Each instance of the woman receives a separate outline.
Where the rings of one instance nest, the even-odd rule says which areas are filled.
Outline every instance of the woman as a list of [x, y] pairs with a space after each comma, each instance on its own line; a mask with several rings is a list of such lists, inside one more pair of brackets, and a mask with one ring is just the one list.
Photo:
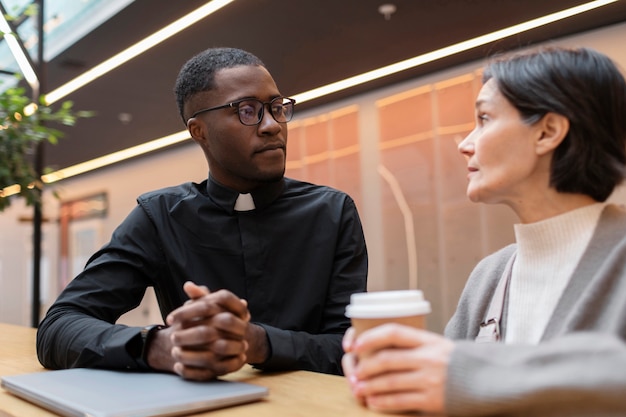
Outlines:
[[458, 145], [468, 164], [467, 196], [474, 202], [507, 204], [519, 217], [520, 223], [515, 225], [515, 243], [483, 259], [471, 273], [455, 313], [442, 336], [397, 325], [384, 325], [364, 333], [355, 340], [351, 328], [344, 338], [344, 370], [355, 396], [370, 408], [385, 411], [416, 410], [458, 416], [488, 415], [579, 416], [626, 415], [626, 209], [605, 202], [624, 176], [626, 165], [626, 83], [611, 59], [591, 49], [548, 48], [494, 60], [484, 71], [483, 85], [476, 102], [476, 128]]

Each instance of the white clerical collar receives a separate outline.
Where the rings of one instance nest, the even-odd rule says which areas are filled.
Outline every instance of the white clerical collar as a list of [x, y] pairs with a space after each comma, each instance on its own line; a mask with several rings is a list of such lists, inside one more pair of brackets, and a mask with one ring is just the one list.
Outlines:
[[250, 193], [245, 193], [247, 194], [239, 194], [239, 195], [235, 203], [234, 210], [237, 211], [248, 211], [253, 210], [255, 209], [255, 205], [252, 197]]

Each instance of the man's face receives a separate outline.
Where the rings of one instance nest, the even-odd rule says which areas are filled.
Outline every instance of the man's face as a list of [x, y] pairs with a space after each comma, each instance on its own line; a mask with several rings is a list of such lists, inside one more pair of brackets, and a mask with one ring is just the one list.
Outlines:
[[[248, 192], [264, 182], [279, 180], [284, 175], [286, 156], [287, 130], [286, 123], [277, 123], [269, 111], [269, 106], [265, 106], [262, 120], [258, 125], [246, 126], [241, 123], [236, 108], [226, 108], [199, 114], [188, 121], [188, 128], [193, 138], [203, 149], [207, 158], [211, 175], [220, 183], [241, 192]], [[191, 105], [191, 112], [206, 108], [222, 105], [245, 98], [254, 98], [266, 103], [281, 95], [272, 77], [265, 68], [258, 66], [239, 66], [218, 71], [215, 76], [216, 89], [206, 94], [201, 94]]]

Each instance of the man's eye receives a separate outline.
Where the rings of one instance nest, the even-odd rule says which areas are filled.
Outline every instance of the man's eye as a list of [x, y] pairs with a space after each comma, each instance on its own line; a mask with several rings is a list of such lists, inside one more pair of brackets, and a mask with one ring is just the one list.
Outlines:
[[244, 116], [254, 116], [256, 112], [255, 109], [255, 107], [251, 105], [240, 105], [239, 108], [239, 113]]

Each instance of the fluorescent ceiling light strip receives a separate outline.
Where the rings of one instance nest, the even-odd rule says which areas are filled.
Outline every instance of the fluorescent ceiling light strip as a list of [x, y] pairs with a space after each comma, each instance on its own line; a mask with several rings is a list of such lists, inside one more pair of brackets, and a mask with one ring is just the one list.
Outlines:
[[21, 189], [20, 185], [16, 184], [13, 185], [9, 186], [8, 186], [1, 190], [0, 191], [0, 197], [7, 197], [11, 195], [19, 193]]
[[349, 88], [434, 61], [440, 59], [480, 46], [548, 24], [613, 3], [619, 0], [598, 0], [567, 9], [493, 32], [433, 51], [387, 66], [333, 83], [292, 96], [297, 102], [301, 103]]
[[39, 81], [37, 76], [22, 48], [21, 48], [17, 39], [10, 26], [2, 13], [0, 13], [0, 30], [3, 34], [9, 48], [26, 80], [34, 90], [38, 90], [39, 86]]
[[45, 95], [47, 104], [51, 104], [107, 73], [167, 39], [234, 1], [235, 0], [213, 0], [179, 19], [144, 39], [89, 70], [65, 84]]
[[49, 183], [80, 174], [118, 162], [172, 145], [190, 138], [186, 130], [168, 136], [116, 152], [56, 171], [42, 176], [42, 180], [46, 183]]
[[[545, 25], [616, 2], [617, 0], [603, 0], [591, 2], [519, 24], [462, 42], [375, 70], [292, 96], [300, 103], [332, 93], [429, 62], [491, 42]], [[43, 177], [44, 182], [52, 182], [102, 167], [110, 163], [119, 162], [125, 159], [145, 153], [189, 139], [188, 131], [184, 130], [161, 139], [157, 139], [129, 149], [133, 151], [125, 155], [124, 150], [107, 156], [73, 166], [54, 172]], [[111, 155], [116, 155], [112, 159]]]

